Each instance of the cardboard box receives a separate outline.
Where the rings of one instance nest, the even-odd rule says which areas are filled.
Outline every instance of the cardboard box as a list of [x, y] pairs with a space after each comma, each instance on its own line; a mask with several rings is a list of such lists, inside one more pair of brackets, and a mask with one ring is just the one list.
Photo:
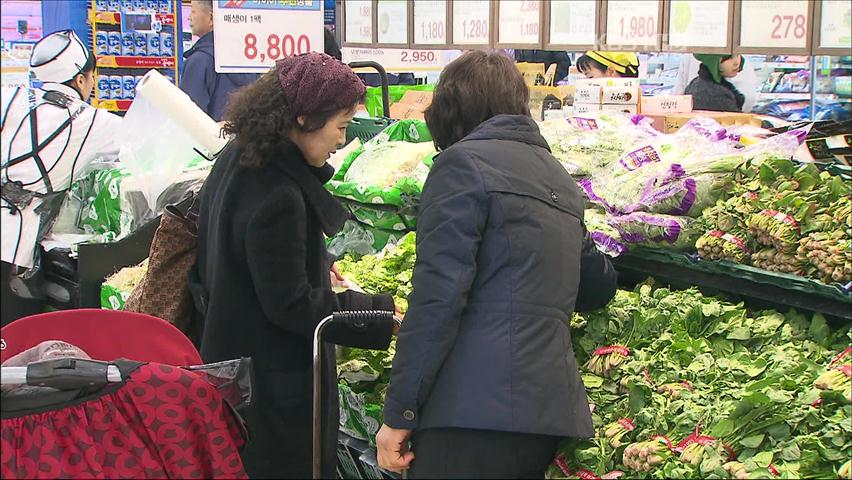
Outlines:
[[653, 126], [658, 130], [664, 133], [673, 133], [678, 130], [690, 120], [698, 116], [702, 116], [714, 119], [723, 126], [732, 125], [746, 125], [761, 126], [761, 120], [757, 115], [745, 113], [733, 112], [695, 111], [688, 113], [681, 113], [665, 115], [646, 115], [653, 120]]
[[641, 97], [641, 89], [638, 87], [602, 87], [602, 104], [623, 105], [638, 105]]
[[629, 114], [638, 114], [638, 105], [631, 105], [623, 104], [625, 105], [609, 104], [603, 104], [601, 110], [605, 112], [617, 112]]
[[431, 103], [433, 96], [433, 92], [429, 91], [407, 91], [398, 102], [391, 105], [390, 110], [391, 118], [398, 119], [415, 119], [424, 120], [424, 113], [426, 109]]
[[693, 111], [693, 100], [691, 95], [659, 95], [657, 96], [642, 96], [641, 101], [641, 113], [648, 115], [661, 115], [681, 113], [688, 113]]
[[593, 85], [588, 85], [584, 86], [578, 86], [574, 93], [574, 103], [601, 103], [602, 87]]
[[574, 103], [574, 115], [577, 115], [592, 112], [597, 112], [602, 110], [602, 105], [598, 103]]
[[576, 87], [587, 86], [612, 87], [620, 87], [625, 88], [636, 87], [640, 87], [640, 83], [638, 78], [586, 78], [576, 80]]

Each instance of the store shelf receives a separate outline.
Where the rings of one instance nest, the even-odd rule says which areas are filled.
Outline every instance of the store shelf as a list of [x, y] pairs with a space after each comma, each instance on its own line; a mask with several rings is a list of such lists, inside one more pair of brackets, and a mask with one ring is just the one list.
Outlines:
[[775, 100], [779, 99], [784, 100], [810, 100], [810, 93], [799, 93], [795, 92], [783, 93], [762, 93], [762, 92], [758, 94], [758, 98], [766, 100]]
[[[120, 25], [121, 23], [122, 13], [118, 12], [90, 12], [90, 22], [101, 25]], [[176, 18], [174, 14], [167, 14], [155, 13], [155, 20], [159, 22], [164, 26], [175, 26]], [[143, 14], [145, 12], [139, 12]]]
[[681, 254], [652, 250], [638, 249], [614, 259], [613, 263], [623, 277], [643, 278], [649, 276], [676, 286], [693, 286], [734, 295], [766, 305], [779, 308], [785, 307], [821, 313], [852, 322], [852, 292], [844, 292], [838, 287], [826, 285], [806, 278], [772, 273], [736, 264], [700, 260]]
[[767, 62], [763, 64], [763, 69], [773, 69], [777, 70], [781, 69], [798, 70], [809, 70], [810, 68], [809, 63], [800, 63], [772, 62]]
[[158, 57], [114, 56], [97, 56], [97, 67], [102, 68], [142, 68], [146, 69], [157, 68], [176, 68], [176, 62], [175, 57]]

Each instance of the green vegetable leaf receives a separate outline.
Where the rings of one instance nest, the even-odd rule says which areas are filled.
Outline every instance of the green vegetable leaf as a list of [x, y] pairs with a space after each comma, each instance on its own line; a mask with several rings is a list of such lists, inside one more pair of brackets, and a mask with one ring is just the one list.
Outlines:
[[765, 434], [759, 434], [744, 438], [739, 443], [745, 447], [754, 449], [758, 448], [765, 438]]

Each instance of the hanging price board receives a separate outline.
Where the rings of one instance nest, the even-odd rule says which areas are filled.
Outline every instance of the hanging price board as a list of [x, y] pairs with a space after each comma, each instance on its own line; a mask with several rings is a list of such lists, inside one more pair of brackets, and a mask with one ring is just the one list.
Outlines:
[[542, 2], [538, 0], [503, 0], [497, 3], [498, 13], [498, 46], [504, 46], [511, 47], [515, 46], [524, 47], [531, 46], [539, 49], [542, 44], [542, 30], [541, 26], [542, 10]]
[[597, 2], [583, 1], [576, 2], [568, 1], [552, 1], [546, 3], [546, 23], [550, 29], [545, 42], [547, 50], [594, 49], [597, 44], [597, 14], [598, 6]]
[[668, 24], [669, 22], [667, 46], [663, 49], [670, 51], [680, 51], [694, 53], [731, 53], [732, 49], [730, 26], [733, 18], [733, 2], [729, 0], [672, 0], [669, 4]]
[[822, 0], [815, 3], [815, 29], [817, 36], [814, 43], [814, 53], [828, 55], [848, 55], [852, 47], [852, 3], [848, 0]]
[[446, 0], [415, 0], [413, 4], [414, 10], [414, 45], [446, 45], [447, 41], [447, 4]]
[[214, 17], [215, 71], [221, 73], [254, 73], [267, 71], [277, 59], [324, 49], [323, 0], [304, 0], [294, 5], [287, 3], [272, 3], [262, 0], [247, 0], [238, 3], [228, 0], [215, 0], [214, 5]]
[[420, 50], [389, 48], [369, 48], [343, 47], [342, 52], [343, 62], [348, 63], [358, 61], [373, 61], [379, 63], [389, 72], [406, 72], [439, 71], [454, 59], [462, 54], [457, 50]]
[[373, 44], [373, 7], [372, 0], [347, 0], [344, 4], [344, 42], [354, 44]]
[[490, 26], [491, 20], [489, 0], [467, 0], [461, 1], [457, 0], [452, 3], [453, 31], [453, 36], [452, 43], [455, 45], [488, 45], [490, 42]]
[[604, 11], [602, 18], [605, 34], [605, 49], [632, 51], [640, 51], [659, 50], [661, 46], [661, 23], [663, 3], [659, 0], [607, 0], [604, 5]]
[[407, 0], [378, 0], [377, 5], [377, 36], [379, 44], [391, 44], [408, 45], [408, 4]]
[[739, 2], [738, 21], [734, 24], [739, 27], [738, 42], [734, 50], [738, 53], [761, 53], [765, 54], [780, 53], [793, 53], [810, 54], [809, 49], [811, 42], [812, 12], [813, 2], [806, 0], [768, 1], [762, 0], [742, 0]]

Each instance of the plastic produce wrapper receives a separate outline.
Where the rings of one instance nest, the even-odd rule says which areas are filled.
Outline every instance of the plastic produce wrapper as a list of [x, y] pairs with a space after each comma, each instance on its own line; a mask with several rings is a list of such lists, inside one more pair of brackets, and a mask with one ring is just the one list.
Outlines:
[[238, 411], [247, 406], [251, 405], [253, 400], [253, 363], [252, 358], [244, 358], [203, 365], [182, 367], [186, 370], [202, 375], [205, 380], [216, 388], [223, 397], [232, 407]]
[[[155, 89], [149, 96], [138, 95], [125, 116], [121, 127], [115, 134], [117, 142], [120, 146], [119, 158], [123, 166], [134, 179], [147, 204], [150, 211], [157, 212], [158, 200], [161, 194], [177, 181], [182, 172], [196, 160], [201, 150], [197, 138], [179, 123], [180, 118], [171, 116], [172, 112], [165, 112], [154, 105], [164, 103]], [[149, 72], [145, 78], [151, 77], [150, 86], [157, 87], [155, 72]], [[202, 113], [207, 121], [212, 121]], [[139, 92], [144, 89], [140, 85]]]
[[703, 233], [693, 228], [695, 221], [687, 217], [643, 213], [639, 212], [623, 216], [611, 217], [608, 223], [621, 233], [621, 237], [626, 243], [650, 247], [658, 247], [673, 250], [692, 249], [697, 238]]
[[388, 230], [408, 231], [416, 226], [416, 211], [423, 184], [430, 168], [435, 154], [431, 136], [424, 122], [417, 120], [402, 120], [391, 125], [348, 156], [326, 187], [333, 195], [342, 200], [357, 220], [372, 227]]
[[366, 407], [363, 399], [363, 395], [354, 393], [346, 384], [338, 384], [340, 411], [340, 431], [352, 437], [360, 440], [369, 441], [372, 434], [373, 439], [381, 424], [380, 422], [371, 422], [372, 417], [368, 417], [366, 413]]
[[[368, 87], [365, 96], [365, 107], [370, 116], [375, 117], [383, 117], [381, 87]], [[406, 92], [411, 91], [434, 91], [436, 84], [427, 84], [425, 85], [392, 85], [388, 87], [390, 106], [402, 99]]]
[[652, 128], [650, 119], [616, 113], [598, 113], [564, 119], [554, 119], [538, 123], [541, 133], [548, 143], [555, 158], [560, 161], [569, 173], [576, 176], [592, 175], [610, 166], [620, 158], [629, 146], [657, 137], [661, 134]]
[[335, 236], [328, 240], [327, 250], [337, 258], [342, 258], [346, 253], [358, 256], [375, 254], [383, 249], [389, 244], [395, 244], [405, 233], [397, 230], [385, 230], [374, 228], [349, 220], [344, 225], [343, 229]]
[[606, 214], [594, 209], [587, 209], [584, 214], [584, 221], [587, 229], [590, 233], [598, 249], [605, 254], [612, 257], [616, 257], [628, 251], [628, 245], [622, 241], [620, 233], [618, 230], [608, 224]]
[[106, 279], [102, 285], [101, 290], [101, 307], [104, 309], [117, 310], [123, 310], [127, 299], [132, 291], [141, 281], [147, 271], [148, 265], [148, 259], [145, 259], [140, 265], [129, 267], [125, 267]]

